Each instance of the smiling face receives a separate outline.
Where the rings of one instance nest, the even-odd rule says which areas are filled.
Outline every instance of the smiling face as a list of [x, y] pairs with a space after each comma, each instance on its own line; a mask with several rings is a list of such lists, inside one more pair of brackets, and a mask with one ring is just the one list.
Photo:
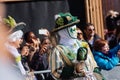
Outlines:
[[17, 40], [14, 42], [13, 42], [15, 47], [18, 48], [20, 48], [20, 46], [22, 43], [23, 39], [19, 39]]
[[31, 39], [35, 39], [36, 40], [37, 39], [35, 34], [31, 31], [28, 32], [24, 34], [24, 38], [27, 43], [33, 43], [33, 40]]
[[23, 35], [23, 31], [22, 30], [18, 30], [18, 31], [11, 33], [8, 37], [8, 42], [16, 48], [20, 48], [21, 45], [23, 41], [22, 37]]
[[24, 45], [21, 51], [21, 55], [26, 56], [28, 56], [29, 52], [29, 47], [25, 45]]
[[41, 45], [44, 46], [50, 47], [51, 46], [51, 42], [49, 38], [45, 38], [44, 41], [42, 41]]
[[93, 25], [91, 25], [87, 27], [84, 31], [87, 36], [90, 37], [94, 36], [95, 32], [95, 29]]
[[109, 48], [108, 41], [103, 39], [99, 39], [95, 41], [94, 45], [94, 49], [95, 51], [99, 51], [103, 53], [104, 54], [108, 54]]
[[82, 31], [78, 28], [77, 29], [77, 36], [78, 40], [84, 40]]
[[107, 43], [101, 48], [101, 52], [105, 54], [108, 54], [109, 49], [109, 45]]

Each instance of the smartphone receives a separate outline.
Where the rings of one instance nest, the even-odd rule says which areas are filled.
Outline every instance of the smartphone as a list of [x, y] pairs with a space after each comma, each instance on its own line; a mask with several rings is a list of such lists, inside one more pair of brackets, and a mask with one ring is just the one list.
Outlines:
[[48, 31], [45, 29], [39, 29], [39, 34], [47, 34]]

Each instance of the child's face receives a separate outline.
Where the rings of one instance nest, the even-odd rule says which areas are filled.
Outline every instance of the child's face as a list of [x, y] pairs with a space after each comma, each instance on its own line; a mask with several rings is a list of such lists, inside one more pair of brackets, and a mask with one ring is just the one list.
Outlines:
[[102, 47], [101, 52], [105, 54], [108, 54], [109, 49], [109, 45], [107, 43]]
[[28, 46], [23, 46], [22, 51], [21, 55], [22, 54], [24, 56], [28, 56], [29, 52], [29, 50]]

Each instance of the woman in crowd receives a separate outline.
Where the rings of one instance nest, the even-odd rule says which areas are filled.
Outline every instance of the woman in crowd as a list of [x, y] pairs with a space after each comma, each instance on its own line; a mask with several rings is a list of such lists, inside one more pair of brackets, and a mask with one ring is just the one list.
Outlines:
[[112, 49], [109, 49], [109, 46], [107, 41], [102, 39], [99, 39], [95, 41], [94, 45], [94, 49], [93, 54], [98, 66], [99, 66], [100, 69], [109, 70], [110, 70], [116, 66], [119, 62], [120, 52], [120, 45], [118, 45]]
[[[43, 39], [41, 39], [41, 43], [40, 47], [39, 52], [35, 52], [30, 62], [30, 66], [34, 71], [47, 70], [48, 68], [48, 54], [49, 56], [48, 52], [49, 54], [48, 50], [49, 52], [51, 45], [50, 39], [47, 37], [43, 37]], [[44, 76], [41, 76], [41, 74], [37, 74], [35, 75], [37, 79], [38, 80], [43, 80], [43, 79], [47, 80], [47, 74], [44, 74]], [[49, 80], [49, 79], [48, 78], [48, 80]]]
[[29, 58], [30, 62], [34, 54], [35, 53], [39, 51], [40, 43], [39, 37], [38, 39], [35, 34], [33, 33], [35, 32], [29, 31], [25, 33], [24, 36], [24, 40], [27, 42], [25, 43], [29, 48], [29, 53], [30, 51]]
[[77, 39], [81, 41], [83, 41], [84, 40], [83, 35], [83, 33], [81, 29], [77, 28]]

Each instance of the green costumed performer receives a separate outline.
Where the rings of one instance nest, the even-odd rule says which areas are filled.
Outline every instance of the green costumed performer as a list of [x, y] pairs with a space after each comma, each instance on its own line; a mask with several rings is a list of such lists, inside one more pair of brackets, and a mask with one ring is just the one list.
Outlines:
[[[55, 21], [56, 25], [54, 29], [53, 28], [52, 32], [58, 35], [59, 39], [58, 45], [56, 45], [53, 49], [50, 57], [50, 61], [52, 74], [55, 79], [66, 80], [64, 79], [68, 80], [72, 80], [78, 77], [85, 77], [85, 75], [76, 75], [75, 71], [74, 68], [75, 70], [75, 65], [77, 60], [77, 56], [78, 50], [80, 47], [85, 47], [87, 50], [87, 57], [85, 61], [86, 66], [87, 70], [88, 71], [83, 73], [88, 74], [94, 76], [89, 80], [103, 80], [99, 78], [101, 78], [98, 74], [99, 79], [96, 78], [93, 73], [95, 68], [97, 67], [97, 65], [94, 59], [90, 49], [88, 45], [85, 41], [79, 41], [77, 38], [77, 29], [76, 24], [80, 22], [80, 20], [73, 16], [69, 13], [60, 13], [56, 15], [55, 16]], [[88, 73], [86, 72], [90, 72], [90, 74]], [[96, 72], [98, 70], [97, 68]]]
[[15, 19], [10, 16], [7, 17], [9, 18], [5, 18], [4, 21], [5, 25], [7, 25], [8, 31], [9, 29], [8, 34], [9, 34], [8, 39], [6, 43], [7, 50], [14, 56], [16, 63], [20, 70], [21, 73], [23, 73], [21, 74], [25, 76], [26, 74], [26, 72], [21, 62], [21, 56], [17, 49], [21, 47], [19, 46], [23, 43], [20, 42], [22, 42], [23, 30], [23, 29], [26, 25], [26, 24], [22, 22], [18, 23], [15, 22], [17, 21], [13, 20]]

